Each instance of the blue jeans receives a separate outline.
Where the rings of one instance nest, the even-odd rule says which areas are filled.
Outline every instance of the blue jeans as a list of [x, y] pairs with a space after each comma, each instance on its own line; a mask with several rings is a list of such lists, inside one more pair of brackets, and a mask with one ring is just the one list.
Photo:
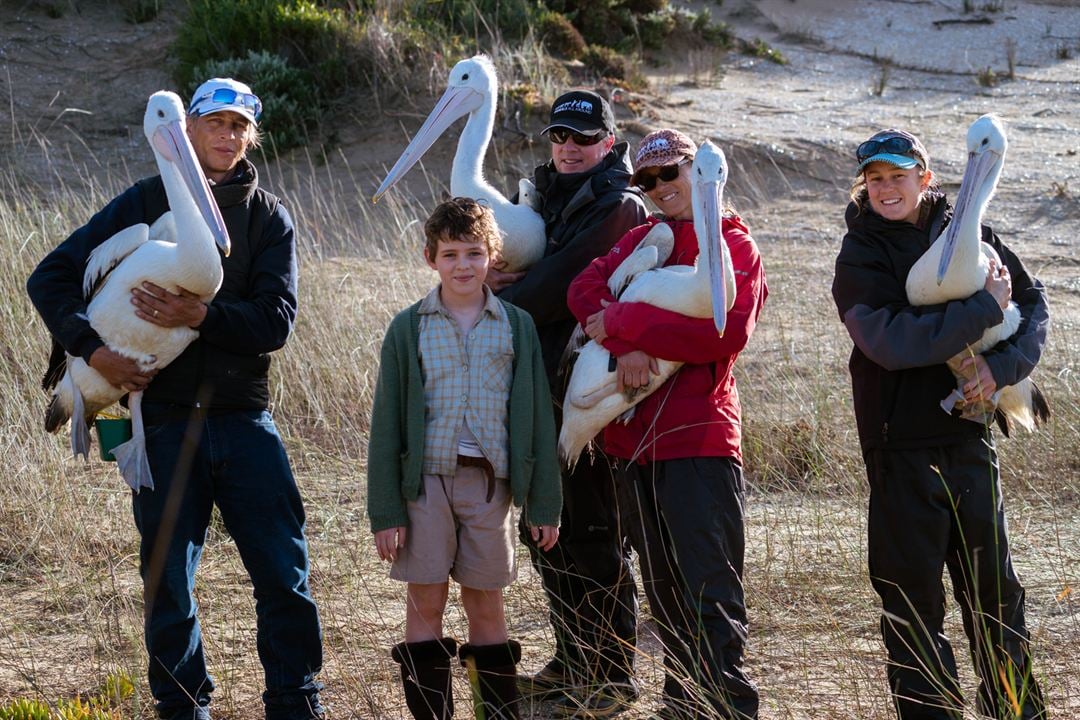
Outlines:
[[214, 683], [206, 668], [193, 588], [214, 504], [218, 506], [227, 531], [234, 540], [253, 585], [257, 620], [257, 648], [265, 673], [266, 720], [306, 720], [322, 713], [317, 693], [323, 686], [314, 679], [323, 662], [319, 616], [308, 586], [309, 568], [302, 502], [283, 446], [269, 413], [257, 410], [193, 417], [175, 406], [146, 405], [142, 408], [147, 426], [147, 450], [156, 488], [133, 495], [134, 519], [141, 535], [140, 566], [144, 589], [145, 638], [149, 656], [149, 682], [161, 719], [207, 720]]

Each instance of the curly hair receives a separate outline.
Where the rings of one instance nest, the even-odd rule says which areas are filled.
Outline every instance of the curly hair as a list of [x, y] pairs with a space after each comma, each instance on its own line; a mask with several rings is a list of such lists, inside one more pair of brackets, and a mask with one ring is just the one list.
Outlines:
[[437, 252], [439, 241], [450, 242], [479, 242], [485, 245], [490, 256], [494, 258], [501, 250], [502, 244], [500, 233], [492, 209], [485, 201], [462, 197], [455, 197], [441, 203], [434, 209], [424, 225], [426, 239], [425, 252], [429, 258], [434, 258]]

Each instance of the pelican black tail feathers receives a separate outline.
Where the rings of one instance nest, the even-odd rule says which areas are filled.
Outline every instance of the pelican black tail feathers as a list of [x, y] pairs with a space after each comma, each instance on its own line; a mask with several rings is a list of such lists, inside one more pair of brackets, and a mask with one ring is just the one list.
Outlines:
[[70, 411], [66, 408], [57, 395], [53, 395], [45, 412], [44, 425], [46, 431], [55, 435], [70, 419]]
[[1048, 400], [1046, 396], [1035, 382], [1032, 379], [1031, 384], [1032, 412], [1035, 420], [1036, 427], [1046, 424], [1051, 416], [1051, 412]]

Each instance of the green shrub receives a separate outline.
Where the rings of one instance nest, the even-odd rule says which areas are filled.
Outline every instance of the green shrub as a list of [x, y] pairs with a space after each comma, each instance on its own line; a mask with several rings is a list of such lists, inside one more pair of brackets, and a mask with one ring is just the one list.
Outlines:
[[646, 82], [636, 62], [632, 59], [610, 48], [597, 45], [589, 45], [582, 59], [586, 67], [598, 77], [619, 81], [619, 84], [632, 89], [640, 89], [644, 87]]
[[537, 28], [542, 44], [547, 51], [555, 55], [571, 59], [579, 59], [585, 54], [586, 42], [581, 34], [565, 15], [550, 10], [540, 13], [536, 22]]
[[246, 57], [211, 61], [195, 68], [196, 77], [203, 79], [214, 77], [232, 77], [250, 85], [263, 102], [263, 114], [259, 121], [264, 138], [263, 147], [269, 151], [286, 149], [306, 143], [320, 118], [320, 106], [315, 89], [315, 81], [310, 72], [296, 68], [280, 57], [265, 51], [259, 52], [249, 51]]
[[413, 0], [410, 11], [417, 19], [429, 23], [434, 23], [451, 32], [475, 39], [490, 38], [513, 42], [519, 41], [526, 36], [542, 10], [537, 0], [443, 0], [437, 3], [426, 0]]
[[195, 86], [202, 78], [197, 77], [196, 69], [210, 61], [245, 57], [249, 51], [268, 52], [283, 58], [292, 66], [310, 72], [321, 92], [331, 98], [364, 73], [365, 65], [361, 45], [363, 26], [358, 15], [351, 15], [343, 9], [322, 7], [310, 0], [234, 0], [228, 3], [217, 0], [191, 0], [188, 14], [180, 28], [174, 48], [178, 59], [177, 76], [182, 86]]

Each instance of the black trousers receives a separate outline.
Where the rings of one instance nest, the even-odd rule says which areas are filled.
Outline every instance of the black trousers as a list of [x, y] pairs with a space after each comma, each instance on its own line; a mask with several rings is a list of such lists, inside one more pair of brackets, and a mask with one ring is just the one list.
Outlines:
[[747, 622], [742, 580], [744, 552], [744, 488], [741, 468], [732, 458], [687, 458], [642, 465], [620, 462], [618, 469], [619, 510], [623, 527], [639, 557], [643, 584], [664, 650], [665, 676], [664, 701], [689, 713], [707, 714], [708, 707], [718, 712], [720, 717], [738, 719], [758, 717], [758, 691], [742, 670]]
[[980, 712], [994, 718], [1045, 718], [1043, 699], [1032, 673], [1024, 610], [1024, 592], [1011, 563], [996, 454], [990, 438], [942, 447], [905, 450], [869, 450], [864, 454], [870, 486], [869, 527], [869, 569], [871, 581], [883, 604], [881, 630], [889, 657], [888, 675], [897, 713], [901, 720], [960, 720], [962, 700], [953, 651], [942, 630], [946, 599], [941, 575], [948, 566], [955, 600], [959, 604], [974, 666], [980, 680], [978, 703]]
[[554, 660], [570, 677], [574, 686], [584, 687], [611, 682], [628, 682], [633, 673], [633, 660], [636, 644], [636, 588], [630, 562], [630, 551], [618, 524], [613, 472], [606, 459], [599, 457], [592, 464], [584, 456], [572, 472], [562, 477], [563, 505], [559, 542], [548, 552], [540, 552], [530, 540], [528, 528], [522, 521], [521, 537], [541, 578], [548, 600], [556, 644]]

